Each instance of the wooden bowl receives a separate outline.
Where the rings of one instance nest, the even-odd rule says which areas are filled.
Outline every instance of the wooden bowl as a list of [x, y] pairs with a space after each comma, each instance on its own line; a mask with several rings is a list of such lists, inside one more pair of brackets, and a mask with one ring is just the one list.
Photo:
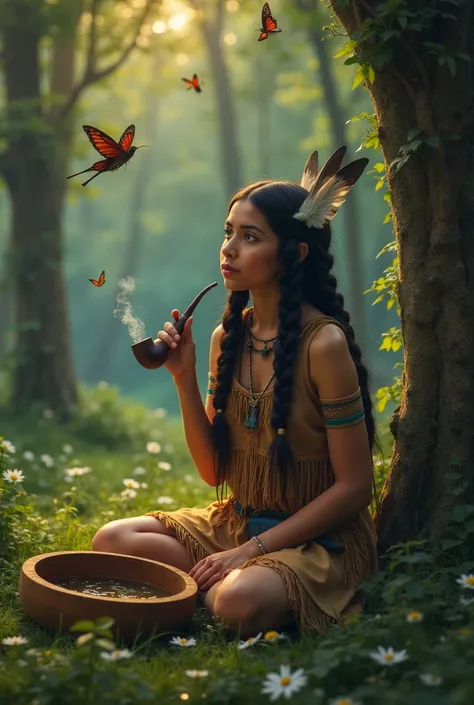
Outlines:
[[[20, 573], [19, 588], [20, 601], [24, 611], [29, 617], [44, 627], [66, 633], [74, 623], [80, 620], [95, 620], [101, 617], [111, 617], [116, 621], [112, 628], [113, 636], [134, 639], [138, 634], [148, 636], [170, 631], [182, 631], [187, 629], [196, 605], [198, 585], [187, 573], [167, 564], [143, 558], [120, 554], [90, 551], [63, 551], [37, 555], [24, 562]], [[97, 596], [81, 593], [59, 586], [53, 583], [72, 577], [89, 578], [111, 578], [138, 581], [159, 587], [169, 592], [170, 596], [145, 599]]]

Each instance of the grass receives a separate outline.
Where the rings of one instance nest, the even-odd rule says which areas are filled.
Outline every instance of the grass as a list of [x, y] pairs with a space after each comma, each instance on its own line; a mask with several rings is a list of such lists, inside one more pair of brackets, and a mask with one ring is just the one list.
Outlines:
[[[26, 480], [17, 486], [0, 479], [0, 692], [2, 705], [79, 705], [98, 702], [119, 705], [131, 703], [269, 703], [270, 695], [261, 691], [270, 674], [280, 674], [281, 666], [304, 670], [305, 684], [290, 696], [294, 703], [350, 705], [354, 703], [398, 703], [422, 705], [473, 705], [474, 685], [469, 674], [474, 657], [474, 604], [466, 601], [474, 592], [456, 581], [473, 570], [472, 532], [466, 523], [454, 525], [448, 546], [435, 551], [415, 542], [398, 546], [381, 559], [381, 574], [371, 583], [362, 585], [366, 600], [365, 613], [350, 618], [347, 626], [334, 627], [319, 636], [294, 631], [275, 641], [261, 639], [247, 648], [239, 649], [239, 641], [201, 607], [197, 608], [186, 637], [197, 639], [194, 647], [170, 645], [171, 634], [131, 644], [107, 644], [111, 637], [107, 624], [83, 625], [82, 632], [59, 636], [41, 629], [23, 614], [18, 597], [18, 576], [23, 560], [43, 552], [65, 550], [90, 550], [92, 537], [99, 527], [112, 519], [142, 514], [155, 507], [170, 510], [184, 506], [204, 506], [215, 499], [215, 490], [201, 481], [186, 450], [180, 420], [156, 419], [150, 421], [148, 439], [162, 444], [159, 455], [147, 454], [144, 442], [132, 438], [121, 452], [94, 447], [86, 438], [66, 434], [50, 420], [41, 419], [25, 433], [19, 427], [7, 426], [4, 436], [16, 446], [16, 454], [2, 457], [3, 468], [22, 467]], [[386, 659], [381, 664], [370, 655], [379, 647], [407, 653], [400, 663]], [[132, 656], [107, 663], [100, 654], [114, 648], [131, 650]], [[127, 477], [145, 484], [132, 499], [122, 497]], [[91, 472], [68, 482], [64, 470], [76, 466], [90, 466]], [[1, 643], [3, 639], [15, 636], [27, 637], [28, 644], [16, 646]], [[377, 483], [380, 487], [387, 466], [380, 458], [377, 464]], [[190, 668], [209, 671], [200, 679], [186, 673]], [[54, 464], [49, 466], [38, 458], [43, 454], [53, 455]], [[36, 455], [30, 462], [21, 456], [28, 450]], [[159, 469], [158, 461], [172, 464], [171, 470]], [[157, 502], [157, 497], [171, 497], [169, 505]], [[70, 442], [73, 451], [64, 452], [61, 446]], [[135, 474], [137, 466], [145, 469], [142, 475]], [[436, 685], [427, 685], [430, 673]], [[281, 681], [283, 691], [289, 681]]]

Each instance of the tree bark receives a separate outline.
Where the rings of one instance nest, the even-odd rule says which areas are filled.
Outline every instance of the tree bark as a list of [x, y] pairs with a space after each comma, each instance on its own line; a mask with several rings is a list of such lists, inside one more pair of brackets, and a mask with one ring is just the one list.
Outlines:
[[[457, 15], [457, 22], [440, 18], [428, 39], [444, 45], [449, 53], [464, 52], [470, 55], [471, 63], [457, 58], [455, 76], [423, 47], [419, 32], [403, 32], [390, 64], [376, 71], [375, 82], [367, 84], [375, 109], [392, 202], [393, 218], [399, 261], [399, 279], [398, 292], [404, 348], [404, 367], [401, 404], [393, 420], [394, 441], [391, 470], [384, 487], [378, 525], [380, 549], [385, 550], [398, 541], [426, 538], [434, 545], [443, 534], [451, 508], [458, 499], [450, 490], [445, 474], [455, 469], [469, 485], [462, 495], [462, 503], [474, 502], [474, 325], [474, 242], [472, 236], [474, 225], [474, 92], [471, 69], [474, 58], [474, 20], [472, 4], [450, 5], [450, 12]], [[378, 3], [349, 3], [343, 11], [335, 0], [331, 5], [350, 36]], [[439, 138], [439, 144], [423, 144], [398, 170], [390, 166], [415, 128], [422, 130], [426, 138]], [[428, 2], [419, 2], [416, 10], [428, 7]], [[448, 139], [458, 134], [459, 140]]]

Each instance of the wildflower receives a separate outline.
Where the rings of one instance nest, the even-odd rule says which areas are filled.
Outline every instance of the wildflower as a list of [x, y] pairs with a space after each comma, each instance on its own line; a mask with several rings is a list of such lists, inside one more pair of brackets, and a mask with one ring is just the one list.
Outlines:
[[461, 574], [461, 576], [455, 581], [460, 585], [465, 588], [472, 589], [474, 590], [474, 574]]
[[467, 637], [471, 635], [471, 630], [467, 628], [463, 627], [461, 628], [460, 628], [458, 632], [458, 636], [463, 637]]
[[393, 665], [396, 663], [400, 663], [408, 658], [405, 650], [394, 652], [392, 647], [385, 649], [380, 646], [377, 647], [378, 651], [370, 652], [370, 657], [379, 663], [383, 665]]
[[82, 476], [92, 471], [90, 467], [73, 467], [71, 468], [66, 468], [65, 472], [68, 477], [73, 477]]
[[195, 477], [193, 475], [187, 474], [184, 476], [184, 480], [189, 483], [194, 481]]
[[474, 603], [474, 598], [465, 598], [461, 596], [460, 598], [460, 602], [463, 606], [467, 606], [470, 604]]
[[284, 695], [287, 699], [300, 690], [306, 685], [307, 679], [303, 669], [298, 669], [292, 674], [288, 665], [282, 665], [280, 668], [280, 673], [268, 673], [261, 692], [270, 695], [270, 699], [274, 700]]
[[26, 460], [31, 462], [32, 461], [35, 459], [35, 456], [33, 452], [28, 450], [23, 453], [23, 458]]
[[109, 386], [109, 385], [106, 381], [102, 380], [97, 383], [97, 388], [103, 390], [108, 388]]
[[140, 488], [145, 489], [149, 488], [148, 487], [148, 484], [146, 483], [140, 483]]
[[148, 442], [146, 446], [147, 452], [151, 454], [157, 454], [161, 452], [161, 447], [159, 443], [152, 441], [153, 442]]
[[168, 462], [166, 461], [162, 461], [158, 463], [158, 468], [159, 468], [165, 471], [168, 471], [172, 469], [172, 465]]
[[132, 474], [137, 476], [146, 474], [146, 469], [138, 466], [132, 472]]
[[164, 504], [170, 504], [174, 503], [175, 500], [172, 498], [168, 496], [160, 496], [156, 498], [157, 503]]
[[442, 681], [442, 678], [430, 673], [424, 673], [419, 675], [420, 680], [426, 685], [433, 686], [435, 686], [440, 685]]
[[274, 642], [279, 640], [280, 639], [285, 639], [286, 637], [282, 632], [281, 634], [274, 630], [270, 630], [265, 633], [263, 639], [266, 641]]
[[408, 613], [406, 618], [408, 622], [413, 623], [417, 622], [421, 622], [423, 619], [423, 615], [421, 612], [417, 611], [412, 611]]
[[156, 408], [153, 413], [156, 418], [165, 418], [167, 414], [166, 410], [163, 408]]
[[330, 700], [330, 705], [362, 705], [358, 702], [355, 702], [351, 697], [347, 696], [342, 696], [344, 697], [341, 697]]
[[43, 411], [43, 417], [46, 419], [51, 419], [54, 417], [54, 413], [51, 409], [47, 408], [46, 407]]
[[128, 479], [128, 478], [123, 480], [123, 483], [127, 488], [132, 489], [137, 489], [140, 487], [140, 483], [133, 479]]
[[28, 638], [20, 636], [12, 636], [14, 637], [9, 637], [2, 639], [2, 643], [3, 645], [12, 646], [23, 645], [27, 643], [28, 642]]
[[54, 464], [54, 459], [48, 454], [43, 454], [40, 456], [40, 460], [48, 467], [52, 467]]
[[100, 653], [100, 656], [103, 660], [111, 662], [112, 661], [117, 661], [126, 658], [132, 657], [133, 653], [127, 649], [121, 650], [115, 650], [109, 653], [104, 651]]
[[22, 471], [17, 469], [10, 470], [4, 471], [2, 475], [5, 480], [11, 483], [22, 483], [25, 478]]
[[262, 632], [259, 632], [255, 637], [251, 637], [246, 640], [240, 642], [237, 648], [240, 650], [246, 649], [256, 643], [260, 640], [262, 636]]
[[62, 447], [63, 452], [68, 455], [73, 453], [73, 447], [69, 444], [64, 444]]
[[208, 676], [209, 672], [208, 670], [186, 670], [185, 672], [189, 677], [198, 678]]
[[0, 445], [2, 445], [5, 453], [14, 454], [15, 454], [16, 450], [16, 448], [10, 441], [4, 439], [4, 440], [0, 441]]
[[195, 638], [191, 637], [192, 638], [187, 639], [183, 637], [178, 637], [176, 636], [171, 639], [169, 643], [175, 645], [177, 645], [183, 647], [188, 647], [195, 646], [197, 642]]
[[128, 488], [121, 492], [121, 497], [124, 499], [131, 499], [136, 498], [137, 494], [136, 490]]

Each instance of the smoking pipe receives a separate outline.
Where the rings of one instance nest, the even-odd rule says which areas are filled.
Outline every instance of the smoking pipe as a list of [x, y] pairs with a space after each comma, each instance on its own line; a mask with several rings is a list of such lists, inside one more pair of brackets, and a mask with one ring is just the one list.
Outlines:
[[[147, 369], [156, 369], [162, 366], [167, 359], [171, 349], [168, 344], [159, 339], [154, 341], [150, 336], [131, 345], [132, 352], [140, 365]], [[214, 282], [203, 289], [195, 298], [180, 317], [174, 324], [175, 330], [181, 335], [186, 321], [192, 314], [200, 301], [209, 290], [217, 286], [218, 282]]]

